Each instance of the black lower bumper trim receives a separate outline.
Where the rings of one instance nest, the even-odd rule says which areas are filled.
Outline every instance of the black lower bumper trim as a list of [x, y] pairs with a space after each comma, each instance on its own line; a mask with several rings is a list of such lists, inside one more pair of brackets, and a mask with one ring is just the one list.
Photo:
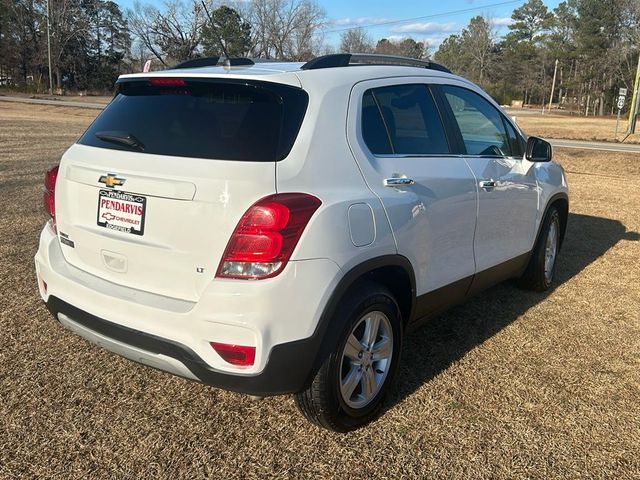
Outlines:
[[312, 371], [319, 343], [315, 336], [302, 340], [276, 345], [272, 350], [266, 366], [261, 373], [253, 375], [236, 375], [211, 369], [194, 351], [182, 344], [104, 320], [65, 302], [51, 295], [46, 305], [56, 320], [61, 312], [75, 322], [95, 332], [117, 341], [152, 353], [165, 355], [180, 361], [203, 383], [227, 390], [258, 396], [267, 396], [299, 392], [304, 389]]

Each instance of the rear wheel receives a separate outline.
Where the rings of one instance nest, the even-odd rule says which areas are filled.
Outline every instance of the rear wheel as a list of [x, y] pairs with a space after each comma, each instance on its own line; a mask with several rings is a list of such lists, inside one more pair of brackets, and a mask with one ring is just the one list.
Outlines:
[[318, 425], [333, 431], [344, 432], [358, 428], [368, 423], [377, 416], [389, 385], [395, 376], [402, 343], [402, 326], [399, 309], [391, 293], [383, 287], [376, 284], [366, 284], [372, 288], [358, 289], [355, 296], [349, 295], [348, 300], [339, 307], [336, 314], [340, 316], [340, 324], [346, 325], [337, 346], [319, 370], [308, 389], [295, 395], [297, 405], [306, 418]]
[[544, 220], [540, 235], [532, 253], [530, 261], [525, 272], [519, 281], [519, 285], [524, 288], [537, 291], [544, 291], [549, 289], [552, 285], [556, 270], [556, 261], [560, 246], [560, 229], [561, 227], [559, 211], [554, 206], [550, 207]]

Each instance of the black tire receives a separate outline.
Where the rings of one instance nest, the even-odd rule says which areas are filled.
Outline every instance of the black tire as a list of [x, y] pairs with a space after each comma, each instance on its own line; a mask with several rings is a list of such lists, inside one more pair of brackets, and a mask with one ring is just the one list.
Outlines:
[[[343, 326], [343, 330], [333, 351], [322, 365], [307, 389], [295, 395], [295, 400], [298, 408], [307, 419], [316, 425], [335, 432], [347, 432], [363, 426], [375, 419], [379, 413], [390, 384], [394, 381], [401, 353], [403, 330], [400, 310], [392, 294], [384, 287], [376, 283], [366, 282], [348, 293], [336, 310], [337, 324]], [[364, 380], [357, 384], [352, 396], [346, 401], [340, 386], [345, 370], [356, 368], [350, 359], [343, 357], [348, 340], [353, 331], [356, 336], [360, 328], [369, 328], [368, 319], [381, 313], [388, 318], [393, 335], [392, 342], [392, 352], [385, 368], [386, 374], [377, 388], [377, 391], [365, 405], [355, 408], [346, 403], [359, 396], [365, 396]], [[375, 360], [371, 360], [368, 366], [374, 376], [381, 371]], [[381, 345], [384, 337], [377, 334], [374, 344]], [[387, 324], [381, 316], [380, 325]], [[360, 373], [360, 378], [364, 379], [364, 375]], [[358, 372], [362, 370], [360, 365]]]
[[[560, 214], [556, 207], [552, 206], [548, 210], [544, 219], [540, 234], [533, 251], [528, 265], [524, 273], [517, 283], [522, 288], [535, 291], [546, 291], [551, 287], [555, 275], [558, 255], [560, 248], [561, 226]], [[547, 246], [547, 242], [551, 228], [555, 228], [556, 233], [555, 238], [555, 252], [553, 264], [549, 271], [546, 271], [545, 262]]]

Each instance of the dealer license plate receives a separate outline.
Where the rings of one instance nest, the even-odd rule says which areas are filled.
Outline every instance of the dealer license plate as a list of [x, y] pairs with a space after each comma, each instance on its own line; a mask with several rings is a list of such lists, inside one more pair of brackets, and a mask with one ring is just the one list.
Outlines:
[[110, 190], [99, 190], [98, 203], [97, 224], [102, 227], [117, 231], [139, 235], [144, 235], [144, 225], [146, 206], [146, 198], [142, 196], [125, 192]]

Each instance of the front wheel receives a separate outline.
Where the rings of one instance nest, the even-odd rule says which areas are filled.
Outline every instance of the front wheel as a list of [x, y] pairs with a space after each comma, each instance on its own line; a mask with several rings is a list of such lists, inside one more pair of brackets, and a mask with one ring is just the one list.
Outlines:
[[529, 263], [525, 272], [519, 281], [519, 285], [526, 289], [538, 291], [543, 291], [548, 290], [551, 286], [555, 275], [557, 258], [560, 247], [560, 243], [561, 225], [559, 212], [557, 208], [552, 205], [549, 209], [544, 219], [540, 234], [531, 256]]
[[375, 418], [379, 412], [387, 390], [396, 372], [402, 344], [402, 324], [399, 309], [391, 293], [382, 286], [375, 284], [367, 284], [367, 288], [361, 288], [338, 308], [339, 324], [344, 325], [343, 334], [335, 349], [319, 370], [308, 389], [295, 395], [296, 404], [307, 419], [320, 426], [338, 432], [345, 432], [361, 427]]

